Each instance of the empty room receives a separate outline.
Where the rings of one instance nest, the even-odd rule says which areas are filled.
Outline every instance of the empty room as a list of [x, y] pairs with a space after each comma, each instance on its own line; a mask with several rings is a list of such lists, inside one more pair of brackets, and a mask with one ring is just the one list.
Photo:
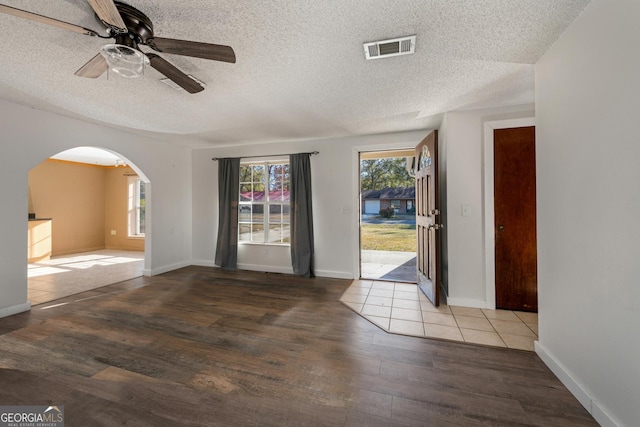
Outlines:
[[[640, 136], [635, 117], [640, 105], [640, 3], [634, 0], [508, 0], [328, 2], [173, 2], [166, 0], [0, 0], [0, 172], [0, 426], [42, 418], [52, 425], [261, 425], [394, 426], [437, 425], [634, 426], [640, 418], [640, 348], [639, 225]], [[395, 159], [404, 180], [363, 184], [366, 154]], [[409, 235], [410, 247], [393, 249], [389, 229]], [[364, 261], [364, 237], [382, 242], [374, 255]], [[390, 265], [408, 274], [400, 279], [383, 269]], [[68, 259], [89, 252], [98, 258]], [[64, 294], [55, 285], [67, 276]]]

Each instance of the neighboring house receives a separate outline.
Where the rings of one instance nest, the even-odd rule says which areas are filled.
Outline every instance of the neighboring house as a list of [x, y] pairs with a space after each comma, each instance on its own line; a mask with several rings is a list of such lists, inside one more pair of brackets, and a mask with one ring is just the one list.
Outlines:
[[385, 209], [393, 206], [397, 214], [405, 214], [414, 212], [415, 204], [415, 187], [408, 187], [406, 188], [387, 188], [380, 190], [367, 190], [363, 191], [361, 196], [362, 212], [365, 214], [378, 214], [381, 209]]

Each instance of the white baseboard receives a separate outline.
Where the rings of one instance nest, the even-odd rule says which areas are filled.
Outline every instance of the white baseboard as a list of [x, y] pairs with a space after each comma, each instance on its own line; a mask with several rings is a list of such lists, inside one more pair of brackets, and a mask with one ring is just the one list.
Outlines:
[[[278, 273], [294, 275], [292, 267], [267, 266], [263, 265], [242, 264], [238, 264], [238, 269], [245, 270], [263, 272]], [[315, 277], [322, 277], [344, 279], [353, 279], [353, 275], [350, 273], [333, 271], [325, 270], [314, 270]]]
[[236, 267], [240, 270], [245, 270], [261, 272], [277, 273], [286, 274], [293, 274], [293, 270], [292, 267], [271, 266], [263, 265], [256, 265], [252, 264], [238, 263]]
[[165, 273], [174, 270], [192, 265], [191, 262], [184, 261], [182, 262], [176, 263], [156, 268], [150, 270], [146, 269], [142, 271], [145, 276], [153, 276]]
[[464, 307], [477, 308], [484, 309], [488, 307], [486, 301], [466, 298], [447, 297], [447, 305]]
[[619, 425], [591, 395], [586, 389], [573, 378], [565, 368], [539, 341], [535, 341], [535, 351], [542, 360], [556, 376], [567, 388], [594, 418], [602, 427], [619, 427]]
[[21, 313], [24, 312], [29, 311], [31, 307], [31, 305], [30, 301], [27, 301], [27, 302], [20, 304], [8, 307], [2, 308], [0, 310], [0, 318], [11, 316], [15, 314]]
[[[293, 269], [290, 267], [270, 266], [241, 263], [237, 265], [238, 269], [245, 270], [262, 272], [266, 272], [288, 274], [293, 274]], [[354, 279], [353, 273], [327, 270], [315, 270], [314, 274], [318, 277], [322, 277], [344, 279]], [[192, 260], [192, 265], [208, 267], [218, 267], [213, 260]]]
[[[287, 274], [293, 274], [293, 267], [272, 266], [241, 263], [237, 263], [237, 269], [242, 270]], [[349, 279], [353, 280], [355, 276], [350, 272], [334, 271], [328, 270], [315, 270], [314, 272], [317, 277], [322, 277], [342, 279]], [[218, 267], [213, 260], [195, 259], [191, 261], [190, 265], [206, 267]], [[154, 269], [154, 274], [160, 274], [155, 271]]]
[[197, 266], [210, 267], [218, 267], [213, 260], [192, 260], [191, 265]]
[[317, 277], [325, 277], [330, 278], [345, 279], [354, 280], [355, 278], [352, 272], [347, 272], [335, 271], [325, 270], [315, 270], [314, 272]]

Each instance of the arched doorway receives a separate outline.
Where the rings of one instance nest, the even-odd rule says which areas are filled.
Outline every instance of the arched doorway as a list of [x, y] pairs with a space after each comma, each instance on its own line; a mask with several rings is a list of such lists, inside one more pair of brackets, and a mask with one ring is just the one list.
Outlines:
[[34, 306], [89, 290], [141, 276], [145, 268], [146, 234], [149, 230], [146, 223], [147, 211], [146, 201], [150, 189], [149, 181], [142, 171], [123, 156], [110, 150], [93, 147], [78, 147], [53, 155], [29, 171], [29, 211], [28, 298]]

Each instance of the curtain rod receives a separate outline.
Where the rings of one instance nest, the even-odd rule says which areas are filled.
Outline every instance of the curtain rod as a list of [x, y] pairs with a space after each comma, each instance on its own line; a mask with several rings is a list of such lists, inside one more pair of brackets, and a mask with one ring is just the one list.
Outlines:
[[[249, 158], [270, 157], [276, 157], [289, 156], [290, 154], [288, 153], [286, 154], [274, 154], [262, 155], [244, 156], [239, 157], [241, 158]], [[320, 153], [317, 151], [312, 151], [314, 152], [300, 153], [296, 153], [298, 154], [302, 154], [317, 155]], [[211, 160], [216, 161], [220, 159], [216, 157], [215, 157]]]

